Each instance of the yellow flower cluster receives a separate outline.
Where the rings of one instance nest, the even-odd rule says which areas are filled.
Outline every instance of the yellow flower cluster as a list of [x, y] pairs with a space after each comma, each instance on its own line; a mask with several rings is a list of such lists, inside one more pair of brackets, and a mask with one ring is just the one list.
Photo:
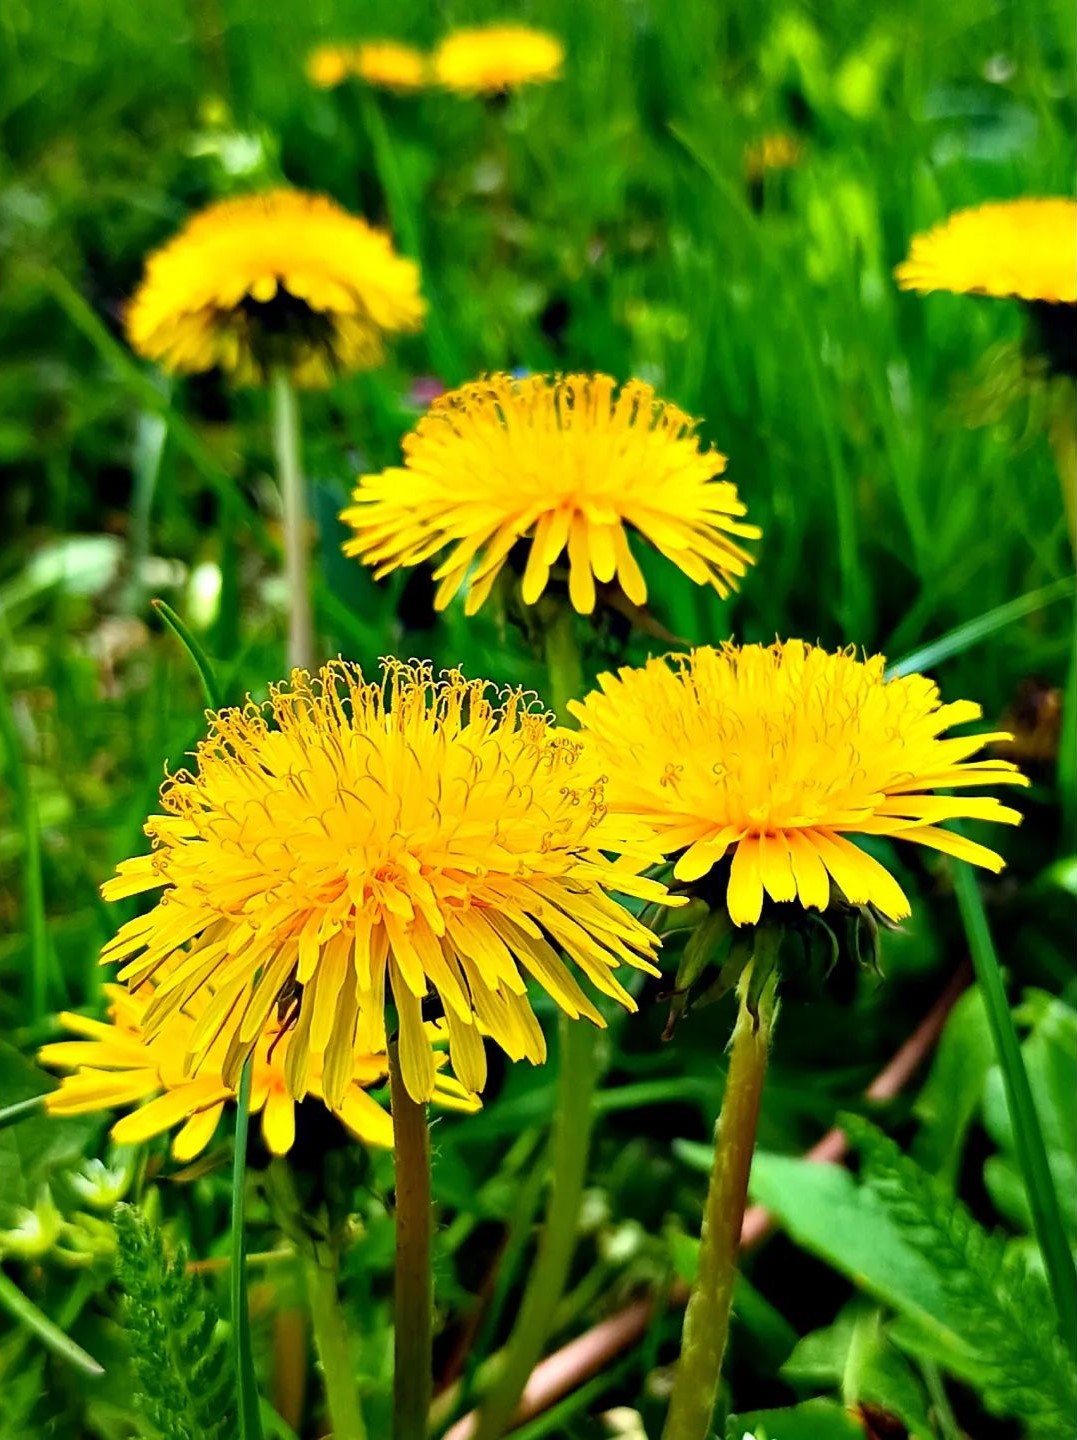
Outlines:
[[441, 40], [429, 55], [397, 41], [381, 40], [318, 46], [307, 59], [307, 74], [312, 83], [321, 88], [333, 88], [353, 77], [372, 86], [404, 94], [435, 86], [464, 95], [494, 95], [529, 84], [552, 82], [560, 77], [565, 48], [556, 37], [521, 24], [503, 24], [455, 30]]
[[[597, 995], [634, 1009], [625, 974], [656, 974], [657, 938], [624, 901], [683, 904], [649, 872], [671, 873], [675, 891], [702, 885], [737, 927], [838, 901], [897, 920], [910, 913], [903, 890], [872, 847], [898, 838], [997, 871], [995, 852], [945, 827], [959, 819], [1017, 824], [1020, 814], [975, 788], [1028, 783], [1012, 763], [979, 755], [1000, 734], [947, 735], [982, 714], [973, 702], [944, 703], [930, 679], [886, 676], [884, 660], [792, 641], [704, 647], [600, 676], [597, 689], [568, 706], [580, 729], [561, 729], [533, 695], [416, 662], [384, 661], [376, 678], [341, 660], [271, 687], [268, 700], [216, 712], [189, 769], [168, 777], [146, 829], [151, 851], [122, 863], [103, 891], [110, 901], [155, 893], [153, 905], [121, 926], [101, 958], [120, 967], [107, 1022], [65, 1014], [73, 1039], [46, 1046], [41, 1058], [71, 1073], [49, 1100], [56, 1112], [142, 1105], [115, 1125], [117, 1140], [139, 1141], [175, 1128], [174, 1155], [189, 1160], [207, 1145], [248, 1061], [266, 1148], [284, 1154], [295, 1139], [296, 1104], [312, 1095], [364, 1142], [392, 1144], [391, 1121], [369, 1091], [384, 1080], [394, 1034], [404, 1083], [413, 1099], [474, 1109], [487, 1078], [486, 1042], [538, 1064], [547, 1051], [527, 990], [535, 982], [569, 1017], [604, 1024]], [[651, 549], [694, 582], [727, 597], [755, 560], [744, 544], [760, 538], [719, 451], [700, 443], [696, 421], [645, 383], [597, 374], [489, 375], [441, 395], [403, 441], [403, 464], [362, 476], [342, 519], [352, 532], [343, 547], [381, 575], [432, 562], [438, 610], [462, 594], [468, 615], [481, 607], [502, 575], [528, 607], [549, 592], [584, 616], [607, 604], [641, 614]], [[213, 205], [151, 259], [126, 321], [134, 348], [178, 372], [221, 366], [248, 382], [283, 368], [304, 385], [381, 360], [386, 337], [415, 330], [424, 318], [417, 266], [394, 252], [388, 238], [325, 198], [284, 189]], [[909, 289], [948, 288], [1074, 304], [1077, 299], [1073, 202], [1056, 200], [981, 207], [918, 239], [897, 277]], [[550, 36], [511, 26], [451, 34], [428, 59], [393, 41], [323, 49], [310, 59], [315, 83], [333, 85], [350, 74], [404, 92], [428, 81], [475, 94], [557, 76], [563, 50]], [[755, 155], [759, 167], [796, 163], [795, 150], [776, 145]]]

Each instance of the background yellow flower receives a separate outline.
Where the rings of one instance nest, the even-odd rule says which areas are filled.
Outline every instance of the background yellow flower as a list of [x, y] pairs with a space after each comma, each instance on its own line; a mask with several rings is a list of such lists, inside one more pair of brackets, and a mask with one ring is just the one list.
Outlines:
[[[45, 1045], [37, 1058], [46, 1065], [73, 1071], [47, 1099], [51, 1113], [72, 1114], [140, 1106], [114, 1124], [111, 1137], [118, 1143], [139, 1143], [179, 1126], [171, 1151], [180, 1162], [192, 1159], [209, 1144], [225, 1106], [235, 1101], [235, 1087], [222, 1081], [219, 1045], [213, 1048], [196, 1076], [186, 1074], [184, 1062], [196, 1020], [213, 997], [211, 988], [198, 992], [150, 1039], [145, 1032], [145, 1017], [155, 990], [149, 984], [132, 993], [119, 985], [108, 985], [109, 1017], [107, 1023], [64, 1011], [59, 1020], [77, 1038]], [[287, 1154], [295, 1138], [295, 1103], [286, 1087], [284, 1069], [291, 1036], [282, 1023], [272, 1020], [255, 1046], [250, 1111], [261, 1114], [263, 1140], [271, 1154]], [[365, 1090], [386, 1079], [386, 1056], [355, 1054], [345, 1094], [331, 1110], [356, 1137], [371, 1145], [392, 1146], [391, 1117]], [[441, 1075], [437, 1082], [450, 1102], [467, 1103], [466, 1091]], [[320, 1095], [320, 1075], [311, 1075], [311, 1094]]]
[[959, 211], [924, 234], [914, 237], [908, 258], [895, 269], [900, 288], [930, 293], [937, 290], [1077, 304], [1077, 202], [1066, 197], [995, 202]]
[[560, 78], [565, 48], [556, 36], [522, 25], [506, 24], [455, 30], [435, 47], [432, 59], [435, 80], [444, 87], [466, 94], [491, 94], [528, 83], [547, 82]]
[[946, 728], [980, 718], [981, 708], [968, 700], [942, 705], [936, 684], [919, 674], [887, 680], [883, 656], [860, 661], [850, 651], [831, 652], [794, 640], [772, 645], [705, 647], [599, 677], [600, 690], [569, 706], [583, 730], [587, 766], [606, 775], [605, 797], [612, 814], [640, 819], [664, 853], [678, 856], [673, 875], [684, 883], [699, 880], [729, 855], [727, 909], [736, 925], [759, 921], [765, 898], [825, 910], [833, 880], [851, 904], [871, 904], [892, 920], [909, 915], [909, 902], [890, 872], [848, 836], [887, 836], [913, 841], [996, 871], [1003, 865], [996, 853], [938, 824], [959, 817], [1018, 824], [1022, 816], [993, 798], [931, 793], [986, 784], [1028, 785], [1014, 764], [998, 759], [970, 759], [998, 734], [942, 738]]
[[144, 277], [125, 317], [130, 344], [141, 354], [174, 371], [202, 371], [220, 365], [240, 383], [263, 383], [274, 366], [286, 367], [297, 385], [325, 385], [335, 372], [373, 367], [383, 360], [385, 337], [419, 329], [425, 312], [416, 264], [396, 253], [388, 237], [327, 198], [288, 188], [221, 201], [195, 216], [177, 236], [148, 259]]
[[423, 53], [411, 46], [392, 40], [370, 40], [353, 44], [328, 44], [317, 47], [307, 59], [307, 74], [312, 83], [322, 88], [333, 88], [352, 76], [377, 87], [402, 93], [421, 90], [428, 81], [428, 62]]
[[442, 609], [464, 587], [468, 615], [480, 609], [517, 541], [531, 542], [520, 592], [525, 604], [533, 604], [548, 586], [551, 569], [567, 549], [569, 596], [577, 611], [590, 613], [596, 604], [596, 582], [616, 582], [634, 605], [646, 602], [647, 585], [627, 539], [632, 527], [696, 582], [711, 585], [724, 597], [753, 560], [738, 540], [759, 538], [759, 528], [741, 521], [746, 510], [733, 484], [719, 479], [727, 460], [717, 450], [701, 448], [692, 418], [637, 380], [618, 387], [607, 375], [534, 376], [518, 379], [499, 373], [439, 397], [404, 442], [404, 465], [362, 477], [342, 520], [356, 532], [343, 548], [373, 567], [378, 576], [450, 551], [437, 570], [436, 608]]

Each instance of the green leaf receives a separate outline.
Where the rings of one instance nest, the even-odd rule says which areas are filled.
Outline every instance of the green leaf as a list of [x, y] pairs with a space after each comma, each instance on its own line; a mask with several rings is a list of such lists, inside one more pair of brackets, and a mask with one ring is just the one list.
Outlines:
[[845, 1403], [868, 1402], [901, 1420], [913, 1440], [932, 1440], [933, 1434], [923, 1387], [908, 1360], [890, 1343], [888, 1329], [882, 1325], [880, 1312], [857, 1302], [843, 1308], [833, 1325], [801, 1339], [781, 1371], [782, 1378], [814, 1388], [840, 1387]]
[[842, 1122], [850, 1140], [865, 1156], [864, 1189], [878, 1200], [905, 1241], [930, 1263], [946, 1294], [956, 1329], [969, 1348], [983, 1360], [983, 1372], [977, 1383], [989, 1411], [1026, 1419], [1037, 1436], [1064, 1435], [1077, 1400], [1072, 1368], [1058, 1331], [1052, 1299], [1040, 1272], [1029, 1269], [1020, 1251], [978, 1225], [961, 1202], [876, 1127], [857, 1117], [846, 1117]]
[[858, 1186], [845, 1169], [757, 1151], [753, 1164], [750, 1188], [753, 1200], [766, 1206], [803, 1248], [827, 1262], [868, 1294], [913, 1318], [938, 1336], [946, 1350], [967, 1351], [960, 1334], [962, 1311], [949, 1302], [944, 1284], [930, 1262], [905, 1240], [875, 1196]]
[[73, 1341], [19, 1289], [7, 1275], [0, 1271], [0, 1305], [20, 1324], [30, 1331], [56, 1355], [90, 1376], [97, 1376], [103, 1373], [103, 1368], [95, 1359]]
[[742, 1440], [745, 1436], [764, 1437], [768, 1440], [864, 1440], [863, 1426], [838, 1403], [826, 1400], [812, 1400], [784, 1409], [761, 1410], [732, 1416], [726, 1421], [725, 1440]]
[[186, 1255], [182, 1250], [167, 1256], [160, 1232], [133, 1206], [122, 1204], [116, 1208], [117, 1275], [125, 1294], [124, 1325], [133, 1356], [138, 1385], [136, 1404], [165, 1440], [233, 1440], [237, 1433], [227, 1352], [217, 1333], [217, 1315], [208, 1292], [199, 1279], [188, 1272]]
[[980, 988], [973, 986], [961, 996], [948, 1019], [929, 1074], [914, 1107], [914, 1112], [922, 1123], [916, 1142], [916, 1158], [951, 1188], [955, 1188], [968, 1129], [981, 1104], [988, 1074], [994, 1064], [995, 1053]]
[[[1031, 992], [1017, 1017], [1032, 1025], [1021, 1049], [1064, 1222], [1071, 1245], [1077, 1241], [1077, 1011], [1043, 992]], [[1032, 1231], [1032, 1215], [1016, 1159], [1014, 1130], [1003, 1087], [1001, 1071], [995, 1066], [987, 1077], [984, 1111], [985, 1127], [1003, 1153], [989, 1161], [984, 1175], [999, 1210], [1026, 1231]]]

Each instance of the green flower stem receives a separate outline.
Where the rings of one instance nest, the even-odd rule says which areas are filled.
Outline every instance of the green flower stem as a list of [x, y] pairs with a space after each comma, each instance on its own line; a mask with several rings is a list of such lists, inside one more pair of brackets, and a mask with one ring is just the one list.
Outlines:
[[560, 1053], [557, 1098], [549, 1156], [552, 1189], [539, 1244], [500, 1370], [481, 1409], [474, 1440], [498, 1440], [507, 1430], [525, 1385], [541, 1355], [559, 1301], [565, 1288], [574, 1249], [588, 1160], [593, 1119], [593, 1101], [598, 1073], [598, 1031], [587, 1022], [560, 1017]]
[[232, 1183], [230, 1293], [233, 1356], [235, 1369], [239, 1427], [238, 1440], [263, 1440], [259, 1401], [251, 1343], [245, 1252], [245, 1235], [246, 1161], [252, 1069], [252, 1060], [248, 1059], [243, 1068], [237, 1097], [235, 1143]]
[[285, 557], [285, 575], [288, 593], [289, 613], [288, 663], [292, 667], [312, 668], [314, 654], [312, 612], [310, 591], [308, 530], [309, 520], [305, 486], [301, 463], [298, 406], [294, 390], [287, 372], [279, 367], [273, 371], [271, 385], [274, 449], [281, 491]]
[[339, 1302], [337, 1258], [335, 1252], [325, 1253], [324, 1247], [319, 1247], [320, 1253], [304, 1255], [304, 1273], [316, 1347], [322, 1369], [328, 1414], [333, 1440], [367, 1440], [356, 1384], [347, 1327]]
[[544, 627], [544, 640], [549, 683], [548, 699], [559, 720], [563, 723], [568, 721], [567, 701], [582, 697], [584, 688], [583, 668], [575, 636], [576, 615], [570, 604], [566, 601], [556, 605]]
[[954, 868], [954, 884], [972, 958], [975, 975], [982, 994], [1002, 1078], [1013, 1132], [1014, 1146], [1047, 1276], [1058, 1312], [1061, 1333], [1071, 1353], [1077, 1353], [1077, 1277], [1040, 1124], [975, 872], [963, 863]]
[[404, 1086], [396, 1039], [389, 1046], [391, 1101], [394, 1131], [396, 1210], [396, 1241], [394, 1311], [394, 1371], [393, 1440], [425, 1440], [432, 1395], [432, 1208], [429, 1129], [426, 1106], [413, 1100]]
[[714, 1159], [703, 1214], [698, 1274], [685, 1315], [680, 1356], [662, 1440], [708, 1440], [727, 1338], [738, 1252], [770, 1040], [776, 1008], [776, 974], [766, 980], [754, 1017], [748, 1004], [752, 968], [763, 959], [758, 944], [763, 932], [757, 932], [756, 955], [738, 984], [739, 1007], [721, 1110], [716, 1129]]
[[[560, 1016], [560, 1050], [557, 1097], [549, 1153], [551, 1189], [539, 1245], [501, 1365], [480, 1412], [474, 1440], [497, 1440], [506, 1432], [529, 1376], [540, 1357], [567, 1280], [574, 1248], [589, 1155], [598, 1064], [598, 1033], [589, 1023]], [[576, 614], [566, 601], [538, 612], [543, 623], [549, 686], [548, 698], [559, 720], [567, 721], [567, 700], [583, 695], [583, 670], [575, 635]]]

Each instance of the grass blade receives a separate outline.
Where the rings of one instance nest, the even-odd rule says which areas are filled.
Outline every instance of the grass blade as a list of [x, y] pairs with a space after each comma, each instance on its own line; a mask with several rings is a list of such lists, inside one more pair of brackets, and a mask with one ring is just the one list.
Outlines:
[[904, 656], [889, 667], [888, 673], [891, 678], [930, 669], [942, 662], [964, 652], [1004, 627], [1061, 599], [1073, 596], [1076, 577], [1069, 576], [1007, 602], [953, 629], [937, 639]]
[[1046, 1148], [976, 876], [968, 864], [954, 866], [955, 889], [977, 979], [982, 993], [1002, 1077], [1012, 1124], [1016, 1152], [1051, 1290], [1058, 1310], [1061, 1332], [1069, 1348], [1077, 1354], [1077, 1279], [1048, 1159]]
[[45, 906], [40, 825], [36, 805], [27, 773], [10, 698], [6, 686], [0, 685], [0, 743], [5, 753], [9, 781], [23, 835], [22, 869], [25, 922], [29, 940], [30, 960], [27, 979], [30, 1023], [37, 1026], [44, 1019], [48, 1005], [50, 955]]
[[160, 415], [176, 448], [187, 457], [218, 496], [223, 508], [234, 517], [237, 528], [244, 527], [266, 556], [276, 558], [277, 550], [260, 516], [244, 502], [233, 477], [219, 462], [202, 441], [193, 427], [170, 405], [168, 396], [162, 393], [120, 342], [116, 340], [88, 302], [60, 271], [50, 267], [42, 272], [42, 279], [68, 317], [146, 410]]
[[104, 1368], [91, 1356], [71, 1339], [23, 1293], [7, 1275], [0, 1271], [0, 1305], [20, 1324], [37, 1336], [50, 1351], [86, 1374], [95, 1377], [104, 1374]]
[[213, 710], [219, 709], [224, 702], [212, 667], [204, 652], [190, 630], [174, 610], [163, 600], [155, 599], [150, 603], [186, 650], [199, 674], [208, 707]]

